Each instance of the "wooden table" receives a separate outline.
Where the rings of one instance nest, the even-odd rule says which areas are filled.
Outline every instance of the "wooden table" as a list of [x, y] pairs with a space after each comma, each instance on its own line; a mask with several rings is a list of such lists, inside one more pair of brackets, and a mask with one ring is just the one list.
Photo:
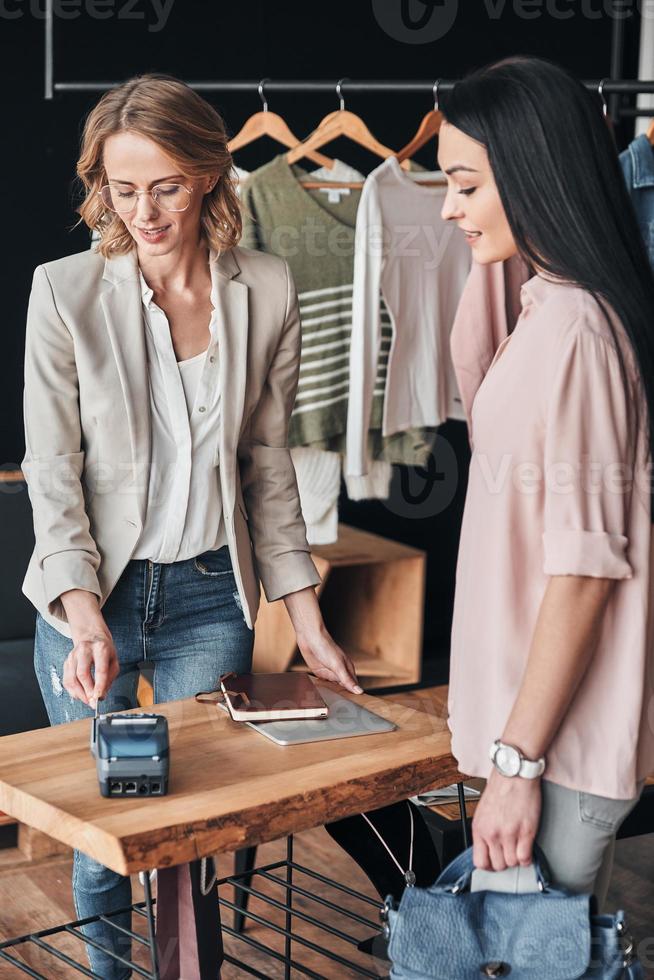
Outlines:
[[[23, 823], [84, 852], [121, 874], [168, 866], [285, 837], [335, 819], [390, 804], [429, 787], [446, 785], [462, 779], [450, 750], [450, 736], [443, 712], [423, 710], [366, 695], [348, 696], [396, 723], [398, 729], [390, 733], [286, 747], [278, 746], [247, 727], [235, 723], [217, 706], [188, 699], [157, 705], [152, 709], [168, 718], [171, 752], [169, 796], [161, 798], [101, 798], [93, 758], [89, 750], [90, 720], [82, 720], [49, 728], [0, 738], [0, 808]], [[144, 876], [148, 914], [152, 916], [148, 874]], [[153, 953], [153, 977], [157, 977], [156, 958]]]

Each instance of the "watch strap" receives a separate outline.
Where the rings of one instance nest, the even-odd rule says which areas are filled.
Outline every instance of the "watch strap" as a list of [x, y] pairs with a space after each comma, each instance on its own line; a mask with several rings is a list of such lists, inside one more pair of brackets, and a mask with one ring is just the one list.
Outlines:
[[534, 761], [523, 758], [522, 757], [520, 769], [518, 775], [524, 778], [531, 779], [536, 778], [542, 774], [545, 768], [545, 759], [541, 757], [540, 759]]

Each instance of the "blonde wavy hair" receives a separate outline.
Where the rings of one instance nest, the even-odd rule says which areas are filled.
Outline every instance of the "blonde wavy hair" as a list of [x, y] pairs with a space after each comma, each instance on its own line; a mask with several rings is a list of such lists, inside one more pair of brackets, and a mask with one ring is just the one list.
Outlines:
[[74, 227], [83, 222], [101, 236], [96, 250], [106, 257], [127, 253], [137, 246], [119, 215], [105, 208], [98, 192], [108, 179], [102, 162], [105, 139], [116, 133], [130, 131], [151, 139], [173, 160], [180, 173], [190, 178], [200, 178], [218, 173], [219, 177], [212, 190], [204, 196], [201, 211], [202, 235], [207, 244], [220, 253], [237, 244], [242, 235], [242, 220], [231, 155], [228, 148], [225, 123], [217, 111], [185, 83], [168, 74], [150, 73], [134, 77], [105, 93], [86, 118], [76, 170], [83, 199], [76, 211], [81, 217]]

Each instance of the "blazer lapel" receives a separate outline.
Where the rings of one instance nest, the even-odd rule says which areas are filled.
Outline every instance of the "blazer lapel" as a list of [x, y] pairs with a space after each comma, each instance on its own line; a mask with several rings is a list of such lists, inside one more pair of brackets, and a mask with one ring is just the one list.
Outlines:
[[130, 253], [106, 259], [103, 277], [105, 289], [100, 298], [121, 383], [128, 421], [131, 446], [134, 485], [136, 489], [139, 515], [144, 523], [147, 502], [151, 444], [151, 420], [147, 355], [137, 254], [133, 249]]
[[246, 387], [248, 331], [248, 285], [234, 277], [241, 273], [233, 249], [212, 258], [216, 263], [216, 287], [214, 299], [218, 313], [218, 337], [219, 379], [221, 404], [219, 432], [220, 469], [223, 504], [228, 513], [232, 513], [235, 503], [235, 478], [236, 452], [242, 420]]

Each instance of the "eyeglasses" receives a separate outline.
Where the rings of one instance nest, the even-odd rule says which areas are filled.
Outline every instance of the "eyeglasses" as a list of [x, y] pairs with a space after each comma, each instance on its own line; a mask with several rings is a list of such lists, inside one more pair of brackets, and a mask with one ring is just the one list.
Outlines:
[[117, 213], [126, 213], [132, 211], [136, 206], [139, 194], [149, 194], [158, 207], [169, 212], [178, 212], [186, 210], [189, 206], [192, 190], [180, 184], [157, 184], [149, 190], [139, 191], [119, 187], [108, 184], [104, 185], [98, 193], [105, 207]]

